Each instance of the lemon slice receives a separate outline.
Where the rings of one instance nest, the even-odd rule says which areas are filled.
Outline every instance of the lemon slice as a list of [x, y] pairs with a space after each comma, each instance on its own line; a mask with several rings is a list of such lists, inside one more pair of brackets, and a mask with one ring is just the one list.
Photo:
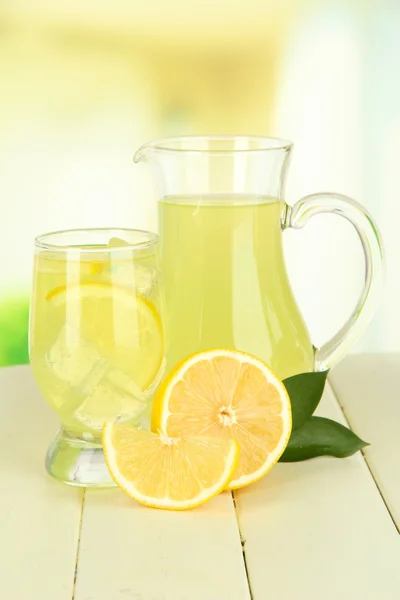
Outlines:
[[156, 393], [152, 416], [152, 428], [168, 436], [212, 435], [236, 440], [240, 448], [240, 457], [238, 467], [229, 485], [230, 489], [243, 487], [260, 479], [273, 467], [287, 446], [291, 431], [291, 407], [289, 397], [283, 384], [265, 363], [253, 356], [234, 350], [215, 349], [193, 355], [178, 365], [167, 377]]
[[59, 332], [57, 339], [48, 352], [47, 361], [55, 375], [71, 387], [71, 399], [62, 410], [74, 411], [74, 418], [91, 429], [101, 429], [106, 420], [122, 421], [137, 419], [146, 409], [147, 401], [160, 377], [163, 364], [164, 345], [160, 318], [155, 308], [149, 301], [126, 289], [106, 283], [88, 282], [67, 287], [62, 286], [51, 291], [47, 296], [48, 308], [48, 329]]
[[125, 425], [106, 423], [103, 429], [103, 445], [106, 462], [111, 475], [119, 487], [135, 500], [147, 506], [172, 510], [183, 510], [195, 507], [211, 499], [226, 487], [237, 467], [239, 449], [234, 439], [209, 437], [172, 438], [141, 430]]

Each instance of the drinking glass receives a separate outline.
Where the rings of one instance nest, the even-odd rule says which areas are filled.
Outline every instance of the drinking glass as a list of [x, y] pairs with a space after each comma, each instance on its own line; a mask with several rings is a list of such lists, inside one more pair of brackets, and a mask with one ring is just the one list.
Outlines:
[[158, 235], [146, 231], [127, 229], [86, 229], [55, 232], [39, 236], [35, 241], [34, 271], [30, 318], [30, 358], [35, 380], [44, 397], [61, 420], [61, 429], [47, 451], [46, 468], [51, 476], [65, 483], [78, 486], [106, 486], [114, 485], [104, 462], [101, 440], [103, 424], [108, 421], [140, 425], [148, 408], [150, 399], [162, 375], [164, 363], [164, 342], [160, 309], [159, 283], [157, 257]]

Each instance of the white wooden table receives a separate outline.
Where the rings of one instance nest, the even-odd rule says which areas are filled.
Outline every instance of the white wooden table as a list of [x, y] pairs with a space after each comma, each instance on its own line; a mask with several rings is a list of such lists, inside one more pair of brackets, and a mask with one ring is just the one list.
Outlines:
[[1, 413], [0, 434], [0, 600], [250, 600], [400, 600], [400, 538], [397, 530], [400, 526], [400, 398], [396, 375], [400, 373], [400, 355], [351, 356], [334, 370], [319, 413], [345, 422], [341, 406], [348, 421], [357, 433], [372, 444], [364, 452], [343, 460], [324, 458], [297, 464], [279, 464], [262, 482], [234, 494], [225, 493], [199, 509], [184, 513], [157, 511], [139, 506], [118, 490], [86, 491], [65, 487], [46, 476], [43, 464], [47, 445], [57, 426], [57, 420], [39, 395], [28, 366], [0, 369]]

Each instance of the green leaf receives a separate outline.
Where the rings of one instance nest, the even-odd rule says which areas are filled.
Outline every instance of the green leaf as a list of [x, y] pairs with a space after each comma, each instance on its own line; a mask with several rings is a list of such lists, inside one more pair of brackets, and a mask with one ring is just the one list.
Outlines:
[[338, 423], [326, 418], [318, 417], [311, 417], [303, 426], [293, 431], [287, 447], [280, 459], [281, 462], [293, 462], [305, 460], [319, 456], [325, 455], [329, 455], [341, 458], [349, 456], [369, 444], [362, 440], [349, 429]]
[[327, 376], [329, 371], [305, 373], [299, 374], [286, 379], [283, 381], [290, 398], [292, 410], [292, 429], [295, 430], [302, 426], [312, 415], [318, 405], [324, 390]]

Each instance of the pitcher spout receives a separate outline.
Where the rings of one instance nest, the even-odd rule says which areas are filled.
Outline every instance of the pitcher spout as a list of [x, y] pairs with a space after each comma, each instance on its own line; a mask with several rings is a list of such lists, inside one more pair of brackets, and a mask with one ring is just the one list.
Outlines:
[[148, 142], [144, 144], [135, 152], [133, 159], [134, 163], [138, 163], [143, 160], [147, 160], [153, 146], [153, 142]]

